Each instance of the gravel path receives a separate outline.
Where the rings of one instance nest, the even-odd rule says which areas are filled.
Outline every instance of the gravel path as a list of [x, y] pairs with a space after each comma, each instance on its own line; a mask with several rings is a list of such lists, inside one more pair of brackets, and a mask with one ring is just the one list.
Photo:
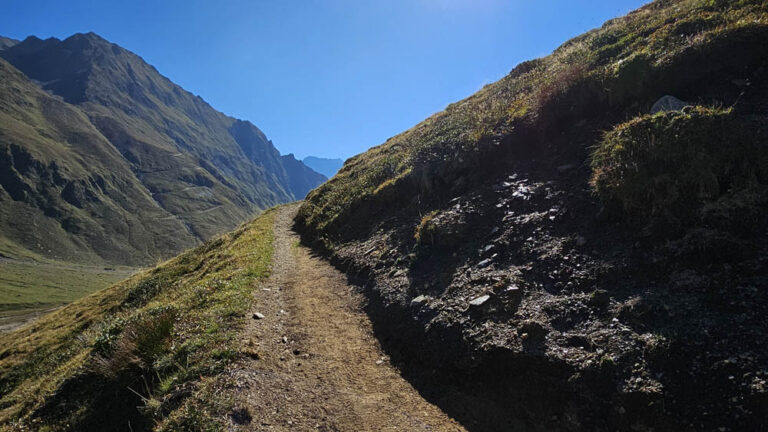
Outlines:
[[251, 315], [259, 313], [264, 318], [250, 320], [243, 337], [252, 354], [249, 359], [242, 361], [232, 375], [237, 409], [230, 419], [230, 430], [283, 431], [465, 431], [462, 427], [439, 409], [425, 400], [398, 372], [390, 363], [373, 334], [371, 324], [361, 307], [363, 298], [347, 281], [343, 274], [299, 244], [299, 238], [290, 228], [298, 205], [279, 207], [275, 225], [275, 252], [272, 276], [254, 290], [256, 299]]

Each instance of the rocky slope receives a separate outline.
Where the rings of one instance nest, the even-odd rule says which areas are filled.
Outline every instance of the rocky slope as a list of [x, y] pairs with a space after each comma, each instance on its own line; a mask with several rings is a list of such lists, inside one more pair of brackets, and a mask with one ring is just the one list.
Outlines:
[[0, 223], [2, 253], [13, 255], [40, 255], [70, 261], [102, 261], [125, 264], [144, 264], [172, 254], [232, 228], [261, 209], [298, 199], [326, 179], [290, 156], [283, 156], [257, 127], [248, 122], [230, 118], [168, 80], [136, 55], [91, 33], [78, 34], [64, 40], [28, 38], [19, 43], [4, 43], [1, 51], [3, 87], [0, 98], [4, 107], [0, 124], [0, 150], [5, 156], [0, 198], [3, 202]]
[[[550, 56], [521, 64], [503, 78], [379, 146], [349, 160], [335, 177], [308, 195], [295, 223], [305, 238], [365, 287], [379, 334], [417, 384], [451, 414], [480, 431], [525, 430], [761, 430], [768, 427], [768, 332], [766, 286], [768, 239], [765, 208], [768, 179], [768, 121], [768, 8], [763, 1], [660, 0], [565, 43]], [[686, 101], [668, 111], [649, 115], [654, 103], [666, 94]]]

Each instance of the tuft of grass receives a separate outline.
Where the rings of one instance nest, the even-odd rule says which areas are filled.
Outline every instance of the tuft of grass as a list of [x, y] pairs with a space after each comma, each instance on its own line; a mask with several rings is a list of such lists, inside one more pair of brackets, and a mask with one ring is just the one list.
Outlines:
[[[240, 355], [236, 334], [244, 323], [255, 283], [268, 276], [272, 254], [274, 212], [268, 211], [252, 222], [126, 281], [77, 301], [13, 333], [0, 337], [0, 429], [29, 428], [36, 430], [93, 430], [108, 424], [130, 424], [140, 428], [159, 428], [167, 421], [174, 425], [186, 417], [205, 430], [212, 430], [219, 420], [212, 408], [226, 406], [226, 401], [217, 401], [215, 391], [205, 389], [209, 380]], [[192, 414], [186, 410], [204, 403], [210, 408]], [[202, 402], [208, 392], [211, 399]]]
[[414, 237], [418, 245], [431, 245], [435, 243], [435, 237], [437, 230], [437, 226], [434, 221], [435, 217], [438, 213], [437, 211], [433, 211], [428, 214], [424, 215], [417, 226]]

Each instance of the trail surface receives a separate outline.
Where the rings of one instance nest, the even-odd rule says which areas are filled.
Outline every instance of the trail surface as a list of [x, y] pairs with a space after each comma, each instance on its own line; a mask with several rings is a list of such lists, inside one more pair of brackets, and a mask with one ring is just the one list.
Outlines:
[[230, 418], [230, 430], [283, 431], [465, 431], [462, 427], [438, 408], [425, 400], [392, 366], [373, 334], [372, 325], [362, 310], [363, 298], [347, 281], [345, 277], [328, 263], [300, 245], [298, 236], [290, 230], [298, 205], [280, 207], [275, 224], [275, 252], [272, 276], [255, 291], [256, 302], [251, 314], [263, 314], [263, 319], [252, 318], [243, 334], [244, 343], [250, 346], [251, 357], [241, 362], [232, 373], [236, 408]]

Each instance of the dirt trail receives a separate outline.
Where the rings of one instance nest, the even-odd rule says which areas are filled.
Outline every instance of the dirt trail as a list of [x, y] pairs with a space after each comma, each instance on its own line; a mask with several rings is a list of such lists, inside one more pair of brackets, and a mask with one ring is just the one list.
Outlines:
[[272, 276], [255, 291], [256, 302], [251, 314], [264, 314], [264, 319], [251, 319], [243, 335], [252, 352], [251, 358], [240, 363], [231, 375], [237, 408], [230, 419], [230, 430], [285, 431], [465, 431], [462, 427], [435, 406], [424, 400], [390, 363], [373, 334], [371, 324], [361, 307], [363, 299], [347, 282], [345, 277], [329, 264], [298, 244], [299, 238], [290, 228], [297, 205], [281, 207], [278, 211], [275, 227], [275, 256]]

